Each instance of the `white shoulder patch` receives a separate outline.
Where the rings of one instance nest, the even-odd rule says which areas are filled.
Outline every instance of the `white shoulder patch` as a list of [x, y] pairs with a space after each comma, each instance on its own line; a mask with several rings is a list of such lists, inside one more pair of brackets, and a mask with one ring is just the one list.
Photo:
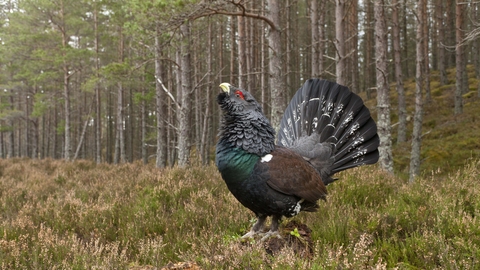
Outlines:
[[266, 155], [261, 158], [261, 162], [269, 162], [273, 157], [273, 155], [269, 154]]

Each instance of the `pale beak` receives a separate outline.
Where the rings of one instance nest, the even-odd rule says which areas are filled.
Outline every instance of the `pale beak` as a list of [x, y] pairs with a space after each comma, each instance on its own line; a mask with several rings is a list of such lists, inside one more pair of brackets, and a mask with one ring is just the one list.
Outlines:
[[232, 86], [228, 83], [223, 83], [218, 86], [222, 89], [223, 93], [224, 92], [228, 94], [229, 94], [230, 90], [230, 86]]

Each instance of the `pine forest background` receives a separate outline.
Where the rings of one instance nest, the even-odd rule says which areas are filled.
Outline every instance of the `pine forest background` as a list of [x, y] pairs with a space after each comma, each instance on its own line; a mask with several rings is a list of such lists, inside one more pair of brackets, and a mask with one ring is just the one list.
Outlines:
[[[442, 107], [453, 117], [461, 117], [466, 98], [480, 98], [480, 3], [475, 1], [435, 0], [376, 0], [372, 1], [342, 0], [323, 1], [311, 0], [260, 1], [236, 0], [227, 1], [163, 0], [11, 0], [0, 2], [1, 25], [0, 30], [0, 158], [19, 157], [65, 159], [90, 159], [98, 163], [155, 162], [158, 167], [189, 164], [193, 162], [210, 163], [213, 159], [220, 113], [215, 100], [220, 82], [227, 82], [245, 88], [253, 93], [275, 126], [290, 98], [306, 79], [316, 77], [337, 81], [363, 97], [378, 120], [381, 137], [382, 166], [392, 171], [391, 147], [397, 149], [394, 153], [396, 170], [407, 171], [411, 150], [420, 150], [422, 131], [411, 127], [422, 124], [423, 115], [434, 117]], [[434, 109], [423, 111], [423, 104], [430, 104]], [[432, 90], [434, 86], [443, 90], [442, 95]]]

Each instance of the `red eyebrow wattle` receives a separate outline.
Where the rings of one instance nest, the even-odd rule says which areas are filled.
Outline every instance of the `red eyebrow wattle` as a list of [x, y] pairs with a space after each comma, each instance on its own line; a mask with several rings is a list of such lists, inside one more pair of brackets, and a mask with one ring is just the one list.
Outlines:
[[243, 94], [240, 90], [236, 90], [234, 93], [240, 97], [242, 99], [244, 99], [244, 95]]

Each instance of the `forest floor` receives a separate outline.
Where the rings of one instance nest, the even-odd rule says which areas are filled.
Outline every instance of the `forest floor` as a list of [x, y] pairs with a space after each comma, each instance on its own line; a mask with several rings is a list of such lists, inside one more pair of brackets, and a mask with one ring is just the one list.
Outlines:
[[366, 166], [337, 174], [340, 180], [329, 186], [328, 202], [319, 202], [319, 213], [304, 213], [282, 222], [283, 240], [273, 239], [244, 241], [239, 237], [248, 232], [255, 220], [253, 214], [242, 206], [228, 191], [214, 165], [161, 169], [139, 163], [119, 165], [98, 164], [88, 161], [65, 162], [54, 160], [9, 159], [0, 161], [0, 269], [293, 269], [474, 269], [480, 267], [480, 161], [469, 161], [459, 170], [438, 176], [434, 173], [421, 176], [413, 183], [382, 171], [375, 166]]

